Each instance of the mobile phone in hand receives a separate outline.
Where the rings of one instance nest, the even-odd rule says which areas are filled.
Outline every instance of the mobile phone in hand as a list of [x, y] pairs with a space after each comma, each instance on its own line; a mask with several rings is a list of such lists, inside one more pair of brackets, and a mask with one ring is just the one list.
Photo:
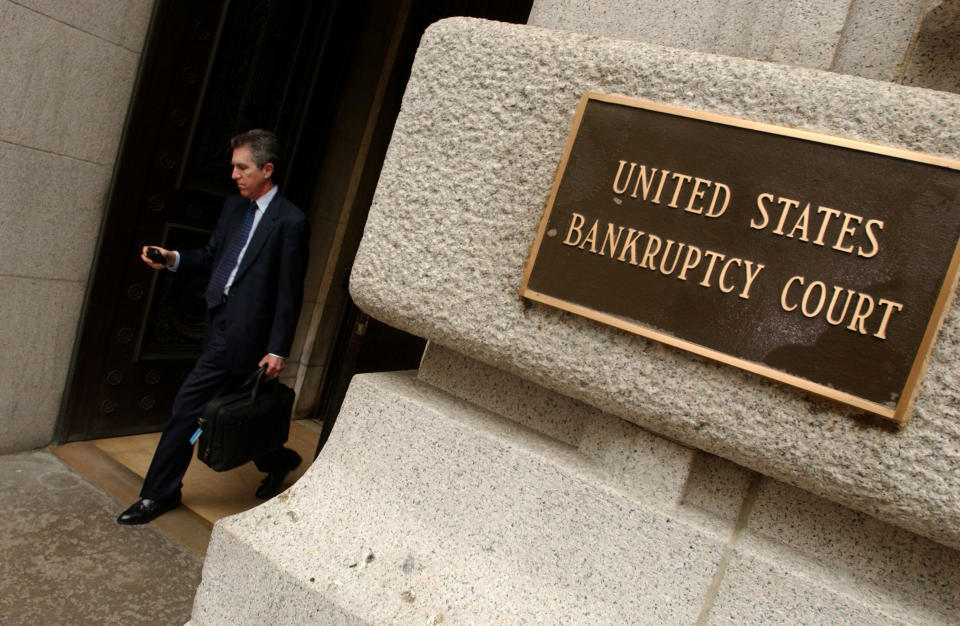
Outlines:
[[160, 250], [154, 247], [147, 247], [146, 254], [149, 259], [153, 262], [162, 265], [166, 265], [166, 260], [164, 256]]

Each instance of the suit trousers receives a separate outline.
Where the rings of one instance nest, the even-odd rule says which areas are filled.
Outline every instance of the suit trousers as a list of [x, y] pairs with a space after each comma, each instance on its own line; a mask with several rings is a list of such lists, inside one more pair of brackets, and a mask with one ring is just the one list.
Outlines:
[[[211, 316], [203, 352], [181, 387], [174, 402], [171, 416], [164, 428], [140, 492], [140, 497], [160, 501], [179, 498], [182, 485], [182, 480], [192, 459], [194, 446], [190, 441], [205, 406], [211, 400], [235, 391], [247, 377], [231, 373], [226, 366], [225, 351], [226, 319], [225, 310], [229, 303], [212, 308], [207, 314]], [[282, 471], [288, 468], [296, 457], [294, 452], [283, 446], [254, 460], [258, 470], [265, 472]]]

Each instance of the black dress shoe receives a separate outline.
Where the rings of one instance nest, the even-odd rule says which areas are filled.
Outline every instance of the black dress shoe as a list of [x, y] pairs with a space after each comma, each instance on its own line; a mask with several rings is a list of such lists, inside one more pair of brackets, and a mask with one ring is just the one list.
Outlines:
[[284, 480], [288, 474], [299, 466], [302, 460], [300, 455], [290, 449], [289, 464], [285, 469], [272, 471], [267, 474], [258, 488], [255, 494], [258, 499], [266, 500], [272, 498], [280, 492]]
[[179, 498], [160, 501], [148, 499], [143, 499], [139, 500], [123, 512], [117, 519], [118, 524], [129, 525], [144, 524], [149, 522], [164, 513], [179, 506], [181, 502]]

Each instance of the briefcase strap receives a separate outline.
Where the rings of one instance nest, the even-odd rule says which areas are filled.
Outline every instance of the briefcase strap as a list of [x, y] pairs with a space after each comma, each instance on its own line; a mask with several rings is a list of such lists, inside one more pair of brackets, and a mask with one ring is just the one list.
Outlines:
[[[262, 366], [247, 378], [247, 379], [241, 386], [238, 391], [241, 391], [249, 389], [251, 390], [251, 402], [256, 400], [257, 393], [264, 381], [265, 374], [267, 369], [266, 365]], [[276, 383], [276, 379], [267, 379], [266, 383]]]

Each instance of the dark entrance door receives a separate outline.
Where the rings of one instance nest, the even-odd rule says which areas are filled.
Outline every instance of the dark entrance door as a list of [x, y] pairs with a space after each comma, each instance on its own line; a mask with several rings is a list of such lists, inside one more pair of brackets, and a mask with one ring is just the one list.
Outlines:
[[329, 122], [332, 99], [326, 94], [338, 84], [343, 64], [337, 61], [350, 41], [351, 2], [291, 2], [283, 0], [223, 0], [200, 2], [158, 1], [119, 158], [58, 435], [59, 442], [159, 430], [167, 418], [176, 391], [199, 352], [205, 311], [201, 296], [206, 277], [185, 280], [170, 272], [152, 272], [137, 259], [141, 243], [156, 242], [173, 249], [203, 245], [217, 218], [224, 198], [236, 191], [229, 177], [228, 137], [253, 126], [276, 130], [285, 151], [279, 182], [285, 194], [301, 207], [308, 207], [312, 179]]
[[[168, 417], [175, 393], [198, 353], [202, 334], [204, 276], [189, 282], [169, 272], [154, 272], [139, 261], [140, 245], [155, 242], [173, 249], [203, 244], [218, 217], [224, 197], [235, 192], [229, 177], [228, 137], [239, 131], [257, 127], [276, 130], [286, 153], [279, 183], [285, 194], [310, 215], [315, 240], [337, 229], [341, 213], [315, 188], [324, 168], [356, 154], [358, 144], [367, 151], [336, 255], [320, 262], [330, 262], [337, 287], [326, 295], [333, 311], [318, 332], [326, 366], [316, 389], [299, 390], [315, 397], [313, 414], [321, 418], [328, 435], [350, 379], [357, 371], [415, 368], [424, 342], [362, 316], [348, 300], [346, 281], [421, 34], [430, 23], [448, 16], [463, 15], [524, 23], [533, 0], [212, 0], [201, 2], [158, 0], [116, 169], [56, 439], [59, 443], [160, 430]], [[343, 109], [373, 97], [375, 89], [358, 63], [388, 66], [389, 77], [377, 115], [350, 137], [334, 127]], [[397, 47], [373, 45], [378, 39], [397, 37]], [[371, 59], [371, 50], [393, 49], [382, 58]]]

